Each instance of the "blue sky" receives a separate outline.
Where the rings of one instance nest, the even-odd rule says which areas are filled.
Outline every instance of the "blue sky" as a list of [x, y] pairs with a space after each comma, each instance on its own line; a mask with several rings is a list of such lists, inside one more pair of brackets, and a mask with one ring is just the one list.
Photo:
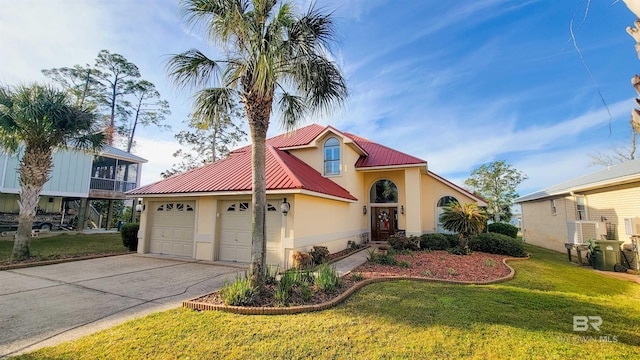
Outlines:
[[[586, 0], [444, 0], [317, 0], [317, 6], [335, 11], [339, 39], [333, 54], [347, 79], [351, 95], [345, 106], [325, 118], [308, 119], [303, 125], [313, 122], [329, 124], [427, 160], [431, 170], [461, 185], [473, 169], [490, 161], [505, 160], [530, 177], [518, 189], [522, 195], [599, 169], [588, 165], [591, 153], [606, 153], [612, 145], [628, 146], [631, 132], [628, 122], [635, 93], [629, 82], [640, 66], [632, 38], [624, 31], [635, 19], [621, 1], [592, 1], [585, 18]], [[178, 0], [0, 0], [0, 82], [10, 85], [44, 80], [41, 69], [92, 63], [101, 48], [121, 54], [139, 66], [143, 77], [153, 82], [173, 109], [169, 120], [172, 130], [142, 129], [133, 152], [150, 160], [143, 168], [143, 184], [155, 181], [175, 160], [170, 156], [178, 147], [172, 135], [183, 128], [191, 105], [190, 92], [178, 91], [168, 81], [164, 67], [167, 56], [196, 47], [215, 58], [216, 51], [199, 32], [185, 27], [178, 13]], [[594, 78], [587, 72], [571, 40], [570, 25], [572, 18], [578, 46]], [[270, 136], [281, 132], [277, 119], [272, 119]], [[308, 0], [293, 2], [305, 10]], [[598, 95], [600, 90], [612, 117]]]

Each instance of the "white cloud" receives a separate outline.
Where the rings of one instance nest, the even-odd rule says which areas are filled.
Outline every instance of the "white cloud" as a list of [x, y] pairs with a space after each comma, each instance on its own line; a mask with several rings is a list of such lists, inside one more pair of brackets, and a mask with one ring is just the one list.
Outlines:
[[170, 141], [154, 138], [138, 137], [136, 140], [136, 146], [132, 152], [136, 155], [148, 160], [148, 163], [142, 164], [141, 185], [152, 183], [162, 179], [159, 173], [171, 168], [174, 163], [179, 162], [173, 157], [173, 153], [179, 149], [180, 145], [175, 141]]

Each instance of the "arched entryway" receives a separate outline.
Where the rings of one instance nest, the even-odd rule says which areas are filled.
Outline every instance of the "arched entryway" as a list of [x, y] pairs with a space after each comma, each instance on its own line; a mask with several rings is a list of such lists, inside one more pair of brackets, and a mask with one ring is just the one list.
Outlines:
[[392, 180], [383, 179], [375, 182], [370, 189], [371, 219], [371, 225], [372, 241], [384, 241], [388, 240], [389, 236], [395, 233], [398, 227], [398, 206], [398, 188]]
[[446, 208], [450, 203], [454, 202], [458, 202], [458, 201], [455, 197], [451, 196], [444, 196], [439, 199], [436, 206], [436, 217], [437, 229], [437, 233], [449, 234], [453, 232], [451, 232], [443, 228], [441, 223], [440, 220], [440, 215], [444, 212], [444, 208]]

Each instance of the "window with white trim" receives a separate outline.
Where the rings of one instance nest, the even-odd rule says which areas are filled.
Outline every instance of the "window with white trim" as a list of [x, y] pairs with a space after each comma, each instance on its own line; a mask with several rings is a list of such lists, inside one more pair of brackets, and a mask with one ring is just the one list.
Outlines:
[[340, 175], [340, 143], [336, 138], [332, 137], [325, 141], [324, 146], [324, 175]]
[[586, 203], [586, 198], [583, 196], [576, 196], [576, 204], [577, 220], [587, 220], [587, 216], [588, 216], [587, 212]]

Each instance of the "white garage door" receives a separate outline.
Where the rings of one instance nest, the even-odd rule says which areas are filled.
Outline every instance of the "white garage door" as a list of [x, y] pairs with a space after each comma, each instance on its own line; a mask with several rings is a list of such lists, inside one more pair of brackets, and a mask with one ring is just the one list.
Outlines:
[[189, 257], [193, 257], [195, 217], [195, 201], [169, 201], [165, 202], [156, 202], [152, 204], [152, 222], [150, 240], [150, 253], [166, 254]]
[[[221, 222], [221, 234], [219, 250], [219, 260], [224, 261], [231, 261], [247, 263], [250, 262], [251, 250], [251, 219], [252, 205], [250, 201], [226, 201], [222, 203]], [[281, 214], [275, 205], [275, 202], [268, 202], [266, 219], [267, 231], [267, 264], [280, 264], [281, 255]]]

